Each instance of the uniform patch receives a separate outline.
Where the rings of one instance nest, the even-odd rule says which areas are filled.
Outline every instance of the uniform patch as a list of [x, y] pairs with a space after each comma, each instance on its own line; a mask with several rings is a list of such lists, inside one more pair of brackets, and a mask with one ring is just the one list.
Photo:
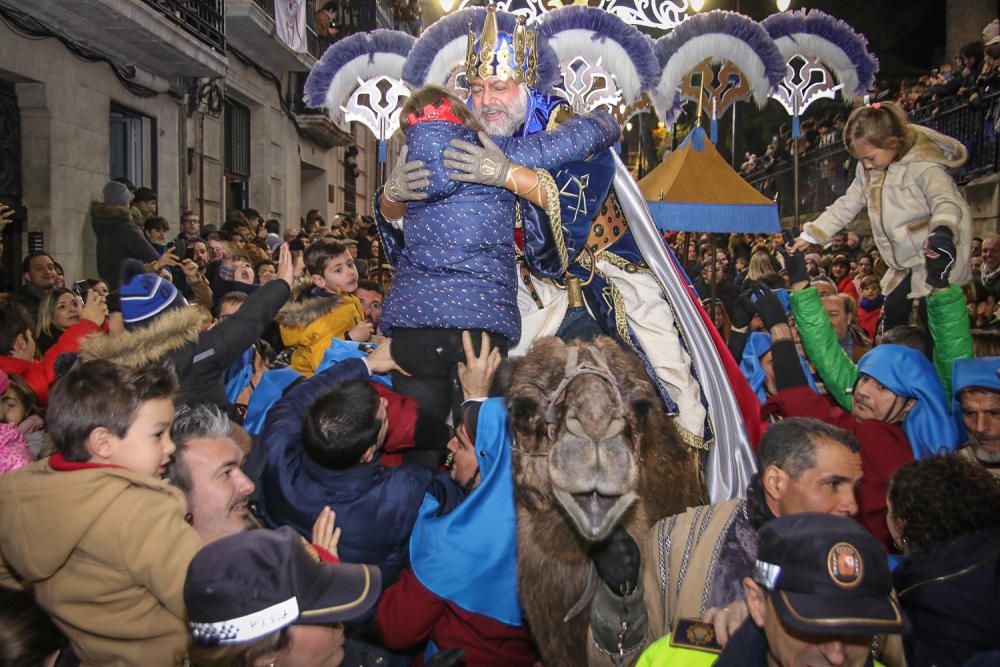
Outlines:
[[856, 547], [846, 542], [841, 542], [832, 546], [828, 553], [828, 571], [834, 583], [843, 588], [853, 588], [861, 583], [863, 576], [863, 561]]
[[718, 642], [713, 624], [703, 622], [697, 619], [685, 618], [678, 618], [675, 622], [670, 638], [671, 646], [702, 651], [719, 654], [722, 652], [722, 647]]

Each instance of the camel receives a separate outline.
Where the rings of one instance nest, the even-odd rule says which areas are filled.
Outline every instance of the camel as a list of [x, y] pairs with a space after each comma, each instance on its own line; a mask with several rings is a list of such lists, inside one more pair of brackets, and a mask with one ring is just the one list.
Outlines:
[[698, 456], [683, 443], [635, 355], [625, 351], [612, 338], [602, 337], [590, 342], [565, 343], [557, 338], [540, 339], [515, 367], [507, 402], [514, 435], [513, 475], [517, 505], [518, 583], [523, 610], [547, 667], [576, 667], [587, 664], [587, 636], [589, 617], [588, 585], [592, 576], [589, 552], [621, 523], [642, 550], [648, 530], [655, 521], [703, 502]]

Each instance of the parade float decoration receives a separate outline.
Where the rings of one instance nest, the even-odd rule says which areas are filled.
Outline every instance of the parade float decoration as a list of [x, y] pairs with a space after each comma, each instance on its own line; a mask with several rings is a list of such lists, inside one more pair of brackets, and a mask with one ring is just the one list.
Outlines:
[[[780, 53], [767, 32], [757, 23], [745, 16], [734, 12], [717, 10], [693, 16], [656, 42], [655, 50], [662, 72], [655, 89], [654, 102], [667, 125], [675, 122], [687, 101], [694, 101], [709, 114], [710, 122], [710, 136], [713, 143], [718, 143], [718, 120], [735, 102], [752, 99], [761, 107], [766, 103], [768, 96], [784, 76], [785, 65]], [[713, 69], [712, 64], [719, 65], [718, 70]]]
[[[867, 50], [867, 40], [844, 21], [817, 10], [800, 10], [773, 14], [760, 24], [767, 30], [786, 64], [786, 74], [772, 95], [785, 109], [792, 118], [792, 137], [797, 143], [801, 135], [799, 118], [813, 102], [819, 99], [833, 99], [838, 91], [847, 102], [864, 95], [873, 87], [878, 69], [878, 60]], [[793, 152], [794, 229], [799, 229], [799, 149]]]

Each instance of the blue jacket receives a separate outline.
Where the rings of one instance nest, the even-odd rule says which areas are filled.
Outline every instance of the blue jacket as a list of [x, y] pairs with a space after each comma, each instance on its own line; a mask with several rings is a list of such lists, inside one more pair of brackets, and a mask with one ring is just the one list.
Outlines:
[[361, 359], [348, 359], [333, 366], [294, 388], [271, 409], [264, 426], [260, 447], [265, 461], [254, 497], [259, 518], [268, 527], [291, 526], [304, 536], [311, 537], [312, 525], [324, 506], [328, 505], [336, 512], [337, 524], [343, 530], [338, 552], [343, 561], [378, 565], [382, 569], [383, 584], [395, 581], [407, 560], [409, 538], [422, 501], [432, 479], [432, 473], [426, 469], [409, 466], [387, 468], [377, 463], [359, 464], [344, 470], [322, 468], [306, 454], [302, 445], [302, 424], [308, 406], [332, 386], [346, 382], [370, 379], [366, 366]]
[[[430, 185], [423, 189], [429, 198], [407, 204], [403, 230], [403, 244], [386, 243], [395, 268], [393, 284], [385, 302], [381, 324], [382, 331], [391, 335], [391, 327], [426, 328], [483, 329], [502, 335], [514, 346], [520, 337], [520, 316], [518, 310], [514, 239], [515, 195], [507, 190], [451, 180], [442, 164], [442, 154], [453, 138], [478, 143], [474, 130], [448, 121], [426, 121], [406, 129], [408, 159], [424, 161], [431, 172]], [[608, 113], [596, 112], [588, 116], [571, 119], [553, 131], [520, 138], [496, 138], [498, 145], [513, 162], [534, 168], [552, 169], [612, 145], [621, 131], [617, 123]]]

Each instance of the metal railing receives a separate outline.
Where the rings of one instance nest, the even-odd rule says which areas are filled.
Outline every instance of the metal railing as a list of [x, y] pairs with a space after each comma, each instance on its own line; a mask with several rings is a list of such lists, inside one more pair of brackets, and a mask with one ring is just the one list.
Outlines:
[[207, 45], [221, 52], [225, 52], [226, 47], [224, 13], [225, 15], [225, 0], [142, 0], [148, 5], [158, 10], [162, 14]]
[[[1000, 92], [971, 102], [956, 97], [915, 110], [910, 115], [911, 122], [928, 127], [958, 140], [965, 145], [969, 153], [967, 163], [951, 173], [960, 185], [1000, 168], [1000, 142], [998, 138], [997, 126], [1000, 119]], [[809, 151], [801, 155], [799, 177], [800, 213], [805, 214], [822, 210], [843, 194], [854, 178], [856, 164], [842, 143]], [[794, 212], [793, 166], [791, 158], [767, 167], [759, 169], [743, 177], [754, 187], [778, 203], [780, 217], [792, 216]]]

